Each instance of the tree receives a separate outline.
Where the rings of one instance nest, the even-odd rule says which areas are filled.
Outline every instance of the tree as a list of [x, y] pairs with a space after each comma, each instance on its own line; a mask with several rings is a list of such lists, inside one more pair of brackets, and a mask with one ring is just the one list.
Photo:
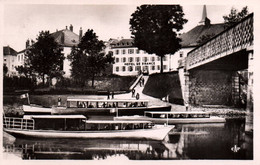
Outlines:
[[8, 68], [4, 63], [3, 68], [3, 72], [5, 77], [8, 71]]
[[68, 57], [71, 62], [72, 70], [71, 68], [72, 76], [72, 77], [80, 81], [83, 85], [85, 84], [85, 80], [89, 78], [90, 76], [92, 79], [92, 87], [94, 87], [94, 82], [95, 76], [96, 76], [102, 72], [106, 68], [108, 64], [110, 64], [114, 62], [114, 57], [113, 59], [111, 52], [106, 55], [103, 51], [105, 47], [104, 43], [102, 40], [98, 40], [98, 36], [94, 33], [92, 29], [88, 29], [87, 31], [81, 39], [80, 44], [79, 42], [78, 47], [73, 47], [71, 53]]
[[231, 26], [238, 22], [242, 19], [247, 16], [249, 12], [248, 11], [248, 7], [246, 6], [247, 7], [243, 7], [243, 8], [240, 12], [236, 11], [238, 10], [236, 9], [232, 7], [232, 8], [229, 15], [227, 15], [223, 16], [224, 21], [225, 25], [226, 28]]
[[33, 76], [32, 75], [30, 68], [26, 66], [19, 66], [15, 67], [19, 75], [24, 75], [27, 79], [29, 76]]
[[31, 71], [31, 74], [36, 74], [40, 79], [41, 77], [44, 86], [45, 76], [48, 76], [51, 80], [51, 78], [60, 76], [60, 74], [64, 74], [62, 72], [62, 68], [64, 57], [64, 56], [61, 52], [62, 49], [50, 34], [49, 31], [41, 31], [38, 36], [36, 40], [38, 40], [29, 48], [28, 49], [26, 55], [25, 53], [26, 58], [25, 63], [25, 67]]
[[161, 74], [163, 71], [163, 57], [167, 54], [173, 54], [181, 48], [180, 43], [181, 39], [177, 37], [177, 32], [183, 28], [183, 24], [184, 24], [188, 21], [183, 18], [184, 14], [181, 5], [143, 5], [139, 7], [138, 6], [136, 11], [131, 15], [130, 24], [130, 31], [133, 36], [134, 40], [134, 45], [139, 49], [144, 50], [150, 54], [155, 54], [161, 57]]

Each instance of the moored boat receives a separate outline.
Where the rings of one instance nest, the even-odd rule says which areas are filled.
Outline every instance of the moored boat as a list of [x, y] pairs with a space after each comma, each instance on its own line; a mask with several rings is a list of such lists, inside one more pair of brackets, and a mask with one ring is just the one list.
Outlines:
[[79, 138], [83, 139], [104, 138], [113, 139], [113, 138], [136, 139], [140, 139], [163, 140], [173, 127], [174, 126], [165, 126], [155, 125], [149, 121], [111, 121], [113, 120], [92, 121], [86, 120], [86, 117], [82, 115], [36, 115], [29, 118], [30, 119], [18, 118], [4, 117], [4, 131], [14, 136], [19, 137], [47, 138]]
[[143, 116], [133, 115], [135, 116], [122, 116], [114, 117], [114, 120], [119, 121], [126, 121], [131, 120], [138, 121], [145, 120], [154, 122], [156, 124], [181, 124], [200, 123], [222, 123], [226, 122], [225, 118], [223, 118], [215, 116], [210, 116], [212, 115], [208, 112], [198, 112], [192, 111], [190, 112], [145, 112], [145, 115]]
[[145, 110], [146, 111], [169, 111], [171, 110], [171, 106], [149, 106], [148, 104], [148, 100], [125, 99], [114, 99], [108, 100], [110, 99], [98, 100], [93, 99], [73, 98], [68, 98], [67, 101], [67, 106], [65, 107], [53, 107], [52, 110], [52, 114], [73, 114], [94, 115], [109, 115], [113, 116], [132, 115], [144, 115]]

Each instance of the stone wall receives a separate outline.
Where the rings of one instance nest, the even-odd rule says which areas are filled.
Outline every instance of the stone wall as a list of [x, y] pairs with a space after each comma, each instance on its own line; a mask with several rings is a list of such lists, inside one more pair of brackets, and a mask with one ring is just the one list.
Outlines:
[[189, 89], [189, 103], [195, 105], [231, 105], [232, 103], [232, 77], [233, 73], [232, 71], [220, 70], [191, 70], [189, 76], [190, 80]]

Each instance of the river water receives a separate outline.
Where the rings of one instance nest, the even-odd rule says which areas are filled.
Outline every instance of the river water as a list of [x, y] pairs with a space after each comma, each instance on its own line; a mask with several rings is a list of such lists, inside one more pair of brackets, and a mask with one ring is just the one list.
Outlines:
[[253, 136], [245, 133], [245, 119], [229, 119], [226, 123], [218, 124], [184, 124], [176, 125], [174, 129], [169, 134], [164, 141], [132, 140], [121, 140], [123, 139], [111, 140], [98, 139], [90, 140], [56, 139], [49, 140], [51, 139], [22, 139], [11, 137], [5, 133], [3, 144], [5, 154], [13, 155], [21, 159], [70, 159], [93, 160], [113, 159], [118, 160], [126, 159], [135, 160], [169, 160], [182, 159], [186, 160], [193, 159], [242, 159], [253, 160]]

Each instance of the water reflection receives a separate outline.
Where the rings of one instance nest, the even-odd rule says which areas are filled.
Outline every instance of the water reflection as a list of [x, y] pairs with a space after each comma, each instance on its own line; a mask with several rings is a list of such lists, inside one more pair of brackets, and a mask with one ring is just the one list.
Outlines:
[[[121, 158], [133, 160], [144, 160], [183, 159], [253, 159], [253, 143], [252, 136], [245, 134], [245, 120], [229, 120], [224, 124], [192, 124], [176, 125], [175, 129], [169, 133], [169, 136], [163, 141], [131, 140], [124, 140], [120, 139], [114, 140], [97, 139], [93, 140], [63, 139], [56, 140], [54, 139], [50, 140], [42, 139], [34, 140], [36, 139], [16, 139], [12, 144], [4, 143], [5, 152], [10, 152], [15, 154], [20, 153], [22, 159], [83, 159], [94, 160], [114, 158], [117, 159]], [[234, 153], [234, 146], [239, 147], [238, 151]]]

